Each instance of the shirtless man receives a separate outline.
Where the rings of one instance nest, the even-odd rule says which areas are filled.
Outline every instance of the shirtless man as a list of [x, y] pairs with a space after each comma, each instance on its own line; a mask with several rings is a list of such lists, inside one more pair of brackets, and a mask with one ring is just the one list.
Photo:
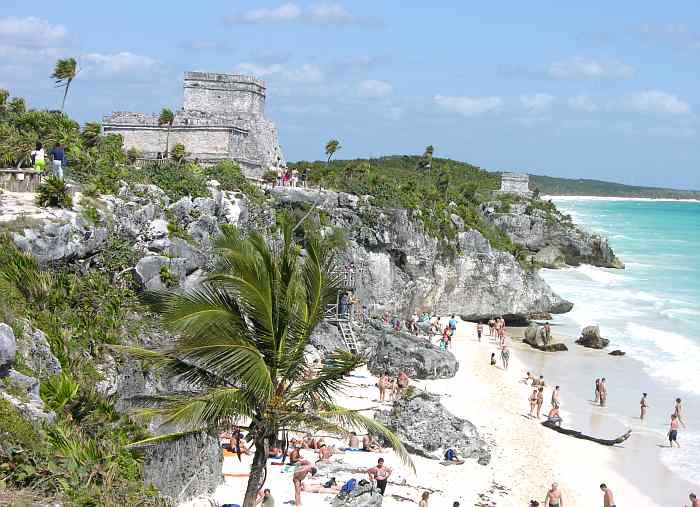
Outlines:
[[333, 454], [333, 449], [324, 444], [322, 444], [319, 449], [318, 451], [319, 455], [319, 461], [321, 460], [328, 461]]
[[689, 499], [691, 503], [690, 506], [684, 506], [687, 507], [700, 507], [700, 502], [697, 497], [694, 493], [690, 493], [689, 495]]
[[362, 441], [362, 450], [369, 452], [375, 452], [380, 450], [381, 448], [371, 435], [364, 435]]
[[669, 443], [669, 447], [673, 447], [674, 442], [679, 449], [680, 446], [677, 440], [677, 436], [679, 427], [679, 420], [676, 414], [672, 414], [668, 434]]
[[601, 407], [605, 407], [606, 405], [607, 394], [606, 379], [602, 378], [599, 385], [599, 389], [600, 405]]
[[359, 439], [356, 434], [355, 432], [352, 432], [349, 440], [348, 447], [352, 449], [359, 449], [360, 447]]
[[370, 468], [367, 472], [370, 480], [379, 490], [383, 497], [385, 491], [388, 479], [392, 472], [391, 468], [384, 466], [384, 458], [379, 458], [375, 467]]
[[564, 505], [563, 497], [561, 492], [558, 488], [558, 484], [556, 482], [552, 484], [551, 489], [547, 493], [544, 503], [545, 507], [563, 507]]
[[643, 393], [640, 402], [640, 420], [643, 420], [646, 414], [648, 406], [647, 403], [647, 393]]
[[552, 393], [551, 402], [552, 407], [557, 409], [560, 408], [560, 386], [556, 385], [555, 388]]
[[535, 379], [533, 375], [529, 372], [530, 371], [526, 372], [526, 377], [519, 382], [526, 384], [527, 385], [531, 385], [531, 383], [535, 381]]
[[551, 340], [551, 330], [550, 326], [548, 322], [547, 321], [544, 325], [544, 330], [545, 344], [549, 344]]
[[387, 372], [384, 372], [378, 380], [379, 397], [379, 401], [381, 402], [385, 401], [385, 395], [387, 387], [390, 382], [389, 377]]
[[681, 425], [682, 425], [685, 429], [686, 425], [683, 419], [683, 411], [682, 402], [681, 398], [677, 398], [675, 404], [674, 410], [674, 414], [677, 418]]
[[295, 504], [297, 507], [302, 505], [301, 500], [302, 482], [310, 472], [312, 477], [316, 475], [317, 470], [308, 460], [304, 460], [300, 462], [301, 466], [297, 469], [293, 475], [293, 481], [295, 493]]
[[615, 505], [612, 491], [607, 487], [605, 483], [602, 483], [600, 486], [601, 492], [602, 490], [604, 494], [603, 498], [604, 504], [603, 502], [603, 507], [615, 507]]

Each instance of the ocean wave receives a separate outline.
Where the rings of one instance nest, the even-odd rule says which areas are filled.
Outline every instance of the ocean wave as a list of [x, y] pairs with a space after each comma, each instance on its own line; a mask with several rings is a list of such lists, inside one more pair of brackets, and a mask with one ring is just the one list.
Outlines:
[[590, 279], [591, 280], [603, 284], [608, 287], [618, 285], [628, 278], [627, 276], [611, 272], [611, 271], [605, 268], [600, 268], [588, 265], [581, 265], [575, 269]]
[[636, 197], [614, 197], [592, 196], [579, 196], [557, 195], [544, 195], [540, 197], [544, 200], [551, 200], [555, 202], [560, 201], [564, 202], [567, 201], [628, 201], [651, 202], [679, 202], [698, 203], [700, 200], [696, 199], [660, 199]]
[[700, 468], [697, 462], [697, 457], [700, 453], [700, 435], [694, 432], [686, 431], [681, 431], [679, 435], [679, 441], [682, 448], [662, 450], [661, 455], [661, 460], [671, 471], [697, 485], [700, 485]]

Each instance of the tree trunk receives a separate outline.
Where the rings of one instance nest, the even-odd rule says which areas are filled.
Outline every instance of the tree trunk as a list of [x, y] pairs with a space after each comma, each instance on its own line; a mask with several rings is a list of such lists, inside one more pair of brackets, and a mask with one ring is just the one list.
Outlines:
[[255, 452], [252, 464], [251, 463], [250, 473], [243, 504], [243, 507], [254, 507], [258, 491], [262, 485], [261, 480], [264, 476], [266, 470], [270, 442], [268, 438], [264, 437], [255, 440]]
[[61, 110], [62, 114], [64, 112], [64, 108], [67, 95], [70, 83], [70, 81], [66, 83], [64, 94], [62, 101]]
[[166, 137], [166, 146], [164, 156], [165, 159], [171, 158], [169, 156], [169, 138], [171, 126], [169, 123]]

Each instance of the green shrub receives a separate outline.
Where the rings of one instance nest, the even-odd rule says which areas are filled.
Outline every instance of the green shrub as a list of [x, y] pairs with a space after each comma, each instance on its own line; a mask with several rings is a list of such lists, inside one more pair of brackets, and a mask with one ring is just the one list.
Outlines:
[[185, 158], [187, 154], [186, 149], [184, 145], [180, 143], [176, 143], [171, 150], [170, 155], [172, 159], [179, 163]]
[[72, 208], [72, 197], [64, 180], [58, 178], [54, 176], [49, 176], [38, 186], [36, 201], [37, 205], [44, 207], [49, 207]]
[[40, 393], [43, 400], [50, 409], [57, 412], [63, 411], [65, 407], [78, 399], [80, 385], [67, 373], [63, 371], [61, 374], [55, 375], [42, 382], [40, 386]]

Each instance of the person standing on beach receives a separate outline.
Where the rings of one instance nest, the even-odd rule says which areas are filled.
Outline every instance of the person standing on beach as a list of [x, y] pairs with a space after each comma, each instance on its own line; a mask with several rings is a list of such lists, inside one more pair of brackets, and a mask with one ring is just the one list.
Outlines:
[[552, 393], [551, 402], [552, 407], [558, 409], [560, 408], [560, 386], [556, 385], [555, 388]]
[[479, 321], [476, 328], [478, 340], [480, 343], [483, 331], [483, 325], [481, 321]]
[[491, 356], [490, 361], [490, 365], [492, 366], [496, 366], [496, 360], [495, 353], [492, 353]]
[[562, 493], [558, 488], [558, 484], [556, 482], [552, 484], [551, 489], [547, 493], [544, 503], [545, 507], [564, 507], [564, 503]]
[[303, 481], [307, 476], [310, 472], [312, 477], [316, 475], [317, 469], [311, 465], [310, 461], [304, 460], [300, 462], [301, 466], [294, 472], [293, 477], [293, 481], [295, 493], [295, 506], [301, 506], [301, 492], [303, 487], [302, 484]]
[[671, 414], [671, 420], [670, 425], [668, 433], [669, 445], [672, 449], [674, 441], [678, 448], [681, 448], [677, 440], [677, 436], [679, 427], [679, 420], [677, 414]]
[[602, 490], [604, 494], [603, 499], [604, 500], [603, 507], [616, 507], [615, 505], [612, 491], [611, 491], [604, 482], [600, 486], [601, 492]]
[[600, 380], [598, 377], [595, 381], [595, 400], [594, 400], [596, 404], [600, 402]]
[[677, 398], [675, 404], [674, 410], [674, 414], [677, 418], [680, 423], [685, 429], [686, 425], [683, 419], [683, 411], [682, 402], [681, 398]]
[[508, 369], [508, 365], [509, 361], [510, 353], [507, 347], [508, 346], [502, 345], [501, 355], [503, 367], [506, 371]]
[[606, 383], [606, 379], [602, 378], [599, 385], [599, 392], [600, 404], [601, 408], [606, 406], [607, 392]]
[[549, 323], [550, 322], [545, 322], [544, 326], [544, 330], [545, 344], [549, 344], [551, 340], [551, 329]]
[[388, 479], [392, 472], [391, 468], [384, 466], [384, 458], [379, 458], [375, 467], [368, 469], [368, 475], [371, 481], [379, 490], [382, 496], [384, 495], [387, 484]]
[[538, 389], [536, 387], [532, 392], [529, 398], [530, 408], [530, 417], [533, 418], [535, 417], [535, 412], [537, 404], [538, 393]]
[[700, 501], [698, 501], [697, 497], [694, 493], [690, 493], [689, 495], [689, 499], [691, 503], [690, 506], [684, 506], [687, 507], [700, 507]]
[[647, 393], [643, 393], [640, 402], [640, 420], [643, 420], [646, 414], [648, 406], [647, 403]]
[[451, 318], [448, 323], [452, 335], [454, 335], [456, 331], [457, 327], [457, 321], [454, 314], [451, 317]]
[[544, 398], [544, 387], [540, 387], [538, 388], [537, 401], [537, 418], [538, 420], [541, 416], [541, 408], [543, 404]]
[[426, 491], [422, 494], [419, 504], [419, 507], [428, 507], [428, 500], [430, 492]]
[[380, 377], [378, 381], [379, 397], [379, 401], [381, 402], [385, 401], [386, 391], [387, 388], [390, 383], [389, 376], [386, 370]]

